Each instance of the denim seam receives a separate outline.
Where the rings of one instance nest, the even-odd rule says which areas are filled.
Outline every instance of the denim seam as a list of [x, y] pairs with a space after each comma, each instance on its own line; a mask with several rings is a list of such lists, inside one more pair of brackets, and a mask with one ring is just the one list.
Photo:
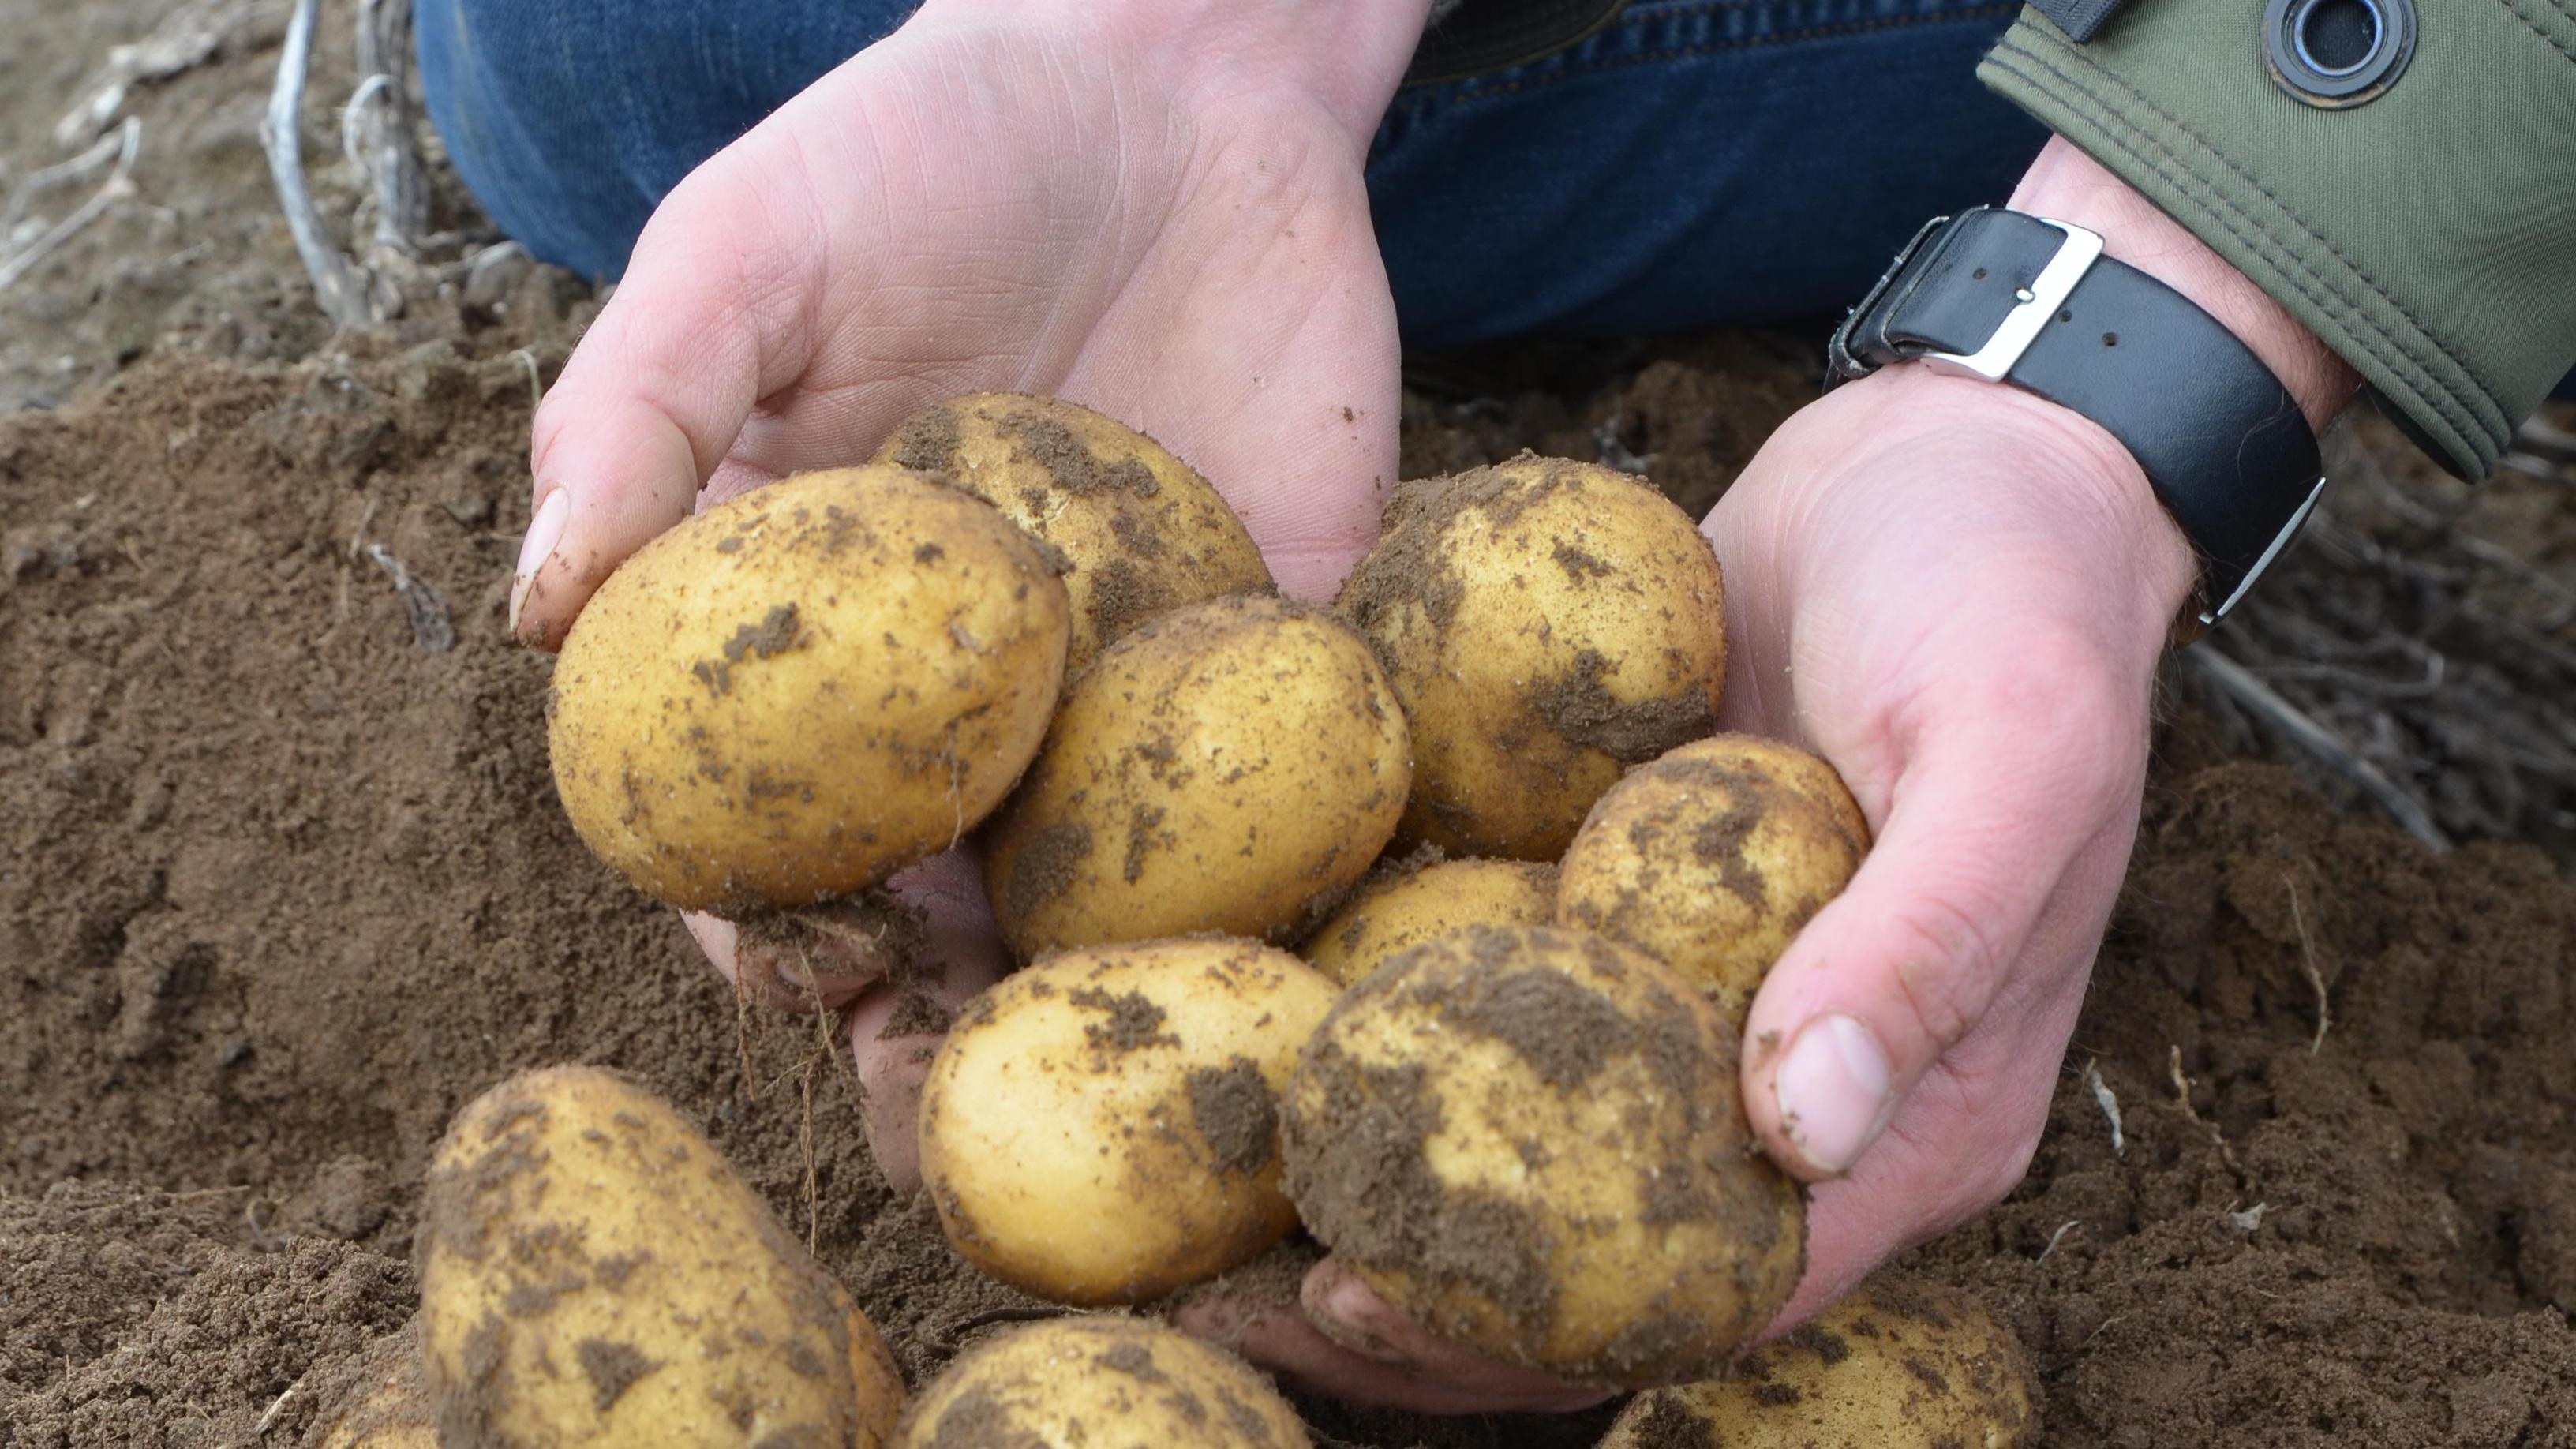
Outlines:
[[[2022, 0], [1999, 0], [1936, 14], [1877, 18], [1624, 55], [1590, 62], [1570, 62], [1546, 76], [1524, 76], [1501, 82], [1472, 82], [1473, 90], [1449, 96], [1425, 95], [1409, 102], [1410, 109], [1425, 110], [1440, 106], [1463, 106], [1488, 97], [1499, 97], [1537, 89], [1566, 80], [1588, 78], [1638, 66], [1773, 45], [1969, 20], [1989, 20], [2019, 11]], [[1749, 7], [1739, 2], [1711, 4], [1669, 14], [1711, 13]]]
[[2190, 159], [2120, 116], [2112, 97], [2087, 88], [2084, 81], [2059, 69], [2042, 56], [2006, 40], [1988, 61], [2045, 91], [2048, 79], [2012, 63], [2021, 60], [2102, 110], [2092, 121], [2105, 141], [2132, 157], [2206, 210], [2223, 229], [2258, 252], [2279, 253], [2270, 259], [2283, 281], [2314, 304], [2382, 336], [2396, 355], [2378, 354], [2415, 378], [2427, 402], [2465, 439], [2494, 431], [2478, 418], [2478, 402], [2492, 408], [2491, 396], [2476, 397], [2473, 390], [2485, 385], [2413, 316], [2270, 194], [2190, 128], [2179, 123], [2113, 76], [2098, 77], [2199, 143], [2205, 155], [2273, 203], [2292, 226], [2343, 264], [2349, 276], [2430, 344], [2433, 357], [2455, 368], [2473, 384], [2470, 394], [2445, 381], [2409, 340], [2368, 316], [2367, 310], [2323, 273], [2296, 256], [2283, 235], [2218, 190], [2191, 174]]

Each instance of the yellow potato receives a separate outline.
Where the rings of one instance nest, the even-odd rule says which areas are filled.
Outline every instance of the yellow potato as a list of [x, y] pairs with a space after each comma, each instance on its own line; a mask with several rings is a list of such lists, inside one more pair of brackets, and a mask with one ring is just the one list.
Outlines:
[[1159, 1324], [1125, 1317], [1091, 1316], [1035, 1324], [994, 1336], [960, 1358], [924, 1392], [904, 1426], [900, 1449], [1277, 1449], [1308, 1449], [1310, 1441], [1293, 1411], [1261, 1375], [1230, 1354]]
[[1499, 465], [1400, 485], [1388, 507], [1386, 533], [1345, 583], [1337, 607], [1378, 644], [1413, 730], [1418, 774], [1402, 833], [1457, 855], [1549, 860], [1559, 857], [1595, 799], [1630, 766], [1713, 730], [1726, 668], [1723, 590], [1715, 555], [1686, 515], [1648, 485], [1608, 468], [1524, 454]]
[[988, 837], [987, 887], [1004, 937], [1024, 956], [1043, 950], [1206, 932], [1295, 941], [1367, 871], [1392, 833], [1410, 787], [1409, 746], [1404, 718], [1368, 645], [1328, 613], [1271, 597], [1236, 596], [1188, 606], [1151, 620], [1108, 649], [1070, 688], [1028, 780], [997, 816]]
[[1312, 965], [1344, 986], [1354, 985], [1396, 952], [1471, 924], [1546, 924], [1554, 918], [1557, 867], [1545, 863], [1457, 859], [1409, 869], [1401, 866], [1365, 883], [1346, 906], [1307, 941], [1301, 952]]
[[451, 1126], [432, 1163], [416, 1245], [425, 1379], [446, 1443], [493, 1449], [553, 1449], [805, 1445], [874, 1449], [889, 1442], [904, 1399], [900, 1376], [873, 1326], [702, 1135], [652, 1094], [611, 1073], [587, 1067], [557, 1067], [509, 1078], [467, 1106]]
[[554, 674], [551, 737], [557, 791], [584, 842], [641, 888], [678, 907], [738, 913], [764, 906], [803, 906], [875, 885], [903, 865], [947, 847], [1000, 801], [1033, 756], [1060, 690], [1069, 631], [1066, 590], [1040, 547], [974, 496], [903, 469], [875, 465], [792, 477], [712, 508], [657, 537], [615, 570], [573, 625]]
[[1555, 919], [1644, 949], [1708, 993], [1740, 1030], [1762, 978], [1805, 924], [1849, 883], [1870, 844], [1867, 823], [1831, 765], [1790, 745], [1732, 733], [1685, 745], [1631, 772], [1598, 801], [1562, 861]]
[[1804, 1211], [1798, 1188], [1762, 1158], [1738, 1103], [1736, 1036], [1708, 1002], [1651, 957], [1597, 937], [1552, 926], [1473, 926], [1405, 951], [1345, 994], [1306, 1048], [1283, 1108], [1288, 1189], [1309, 1228], [1395, 1308], [1442, 1335], [1485, 1353], [1586, 1381], [1637, 1387], [1705, 1376], [1776, 1314], [1803, 1271]]
[[1885, 1277], [1873, 1281], [1791, 1337], [1757, 1351], [1725, 1378], [1641, 1394], [1620, 1416], [1599, 1449], [2015, 1449], [2039, 1442], [2038, 1395], [2029, 1359], [2015, 1338], [1967, 1294], [1914, 1279]]
[[335, 1401], [326, 1407], [304, 1441], [325, 1449], [438, 1449], [437, 1424], [422, 1382], [417, 1321], [371, 1344]]
[[1335, 1000], [1335, 986], [1292, 955], [1254, 942], [1207, 937], [1062, 952], [1006, 979], [965, 1008], [942, 1043], [922, 1092], [920, 1116], [922, 1174], [952, 1245], [992, 1275], [1045, 1299], [1087, 1305], [1145, 1301], [1245, 1262], [1295, 1228], [1296, 1213], [1280, 1190], [1275, 1104], [1304, 1042]]
[[1185, 604], [1229, 594], [1271, 592], [1274, 583], [1254, 543], [1230, 507], [1200, 475], [1147, 436], [1077, 404], [1022, 394], [977, 392], [931, 406], [903, 422], [876, 455], [879, 461], [946, 475], [1064, 554], [1073, 615], [1068, 674], [1079, 674], [1104, 646], [1147, 618]]

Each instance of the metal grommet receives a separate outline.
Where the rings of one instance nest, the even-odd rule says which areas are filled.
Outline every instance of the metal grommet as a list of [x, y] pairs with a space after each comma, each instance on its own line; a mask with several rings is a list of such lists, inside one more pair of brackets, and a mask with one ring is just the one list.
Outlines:
[[2416, 27], [2413, 0], [2269, 0], [2264, 23], [2264, 47], [2269, 68], [2276, 83], [2301, 103], [2324, 109], [2350, 108], [2374, 100], [2397, 82], [2413, 56]]

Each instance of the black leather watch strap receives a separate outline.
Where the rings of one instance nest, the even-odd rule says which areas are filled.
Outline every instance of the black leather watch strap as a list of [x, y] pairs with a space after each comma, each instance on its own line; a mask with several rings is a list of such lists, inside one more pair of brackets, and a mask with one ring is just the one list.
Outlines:
[[2322, 486], [2317, 441], [2294, 399], [2266, 365], [2220, 323], [2171, 287], [2100, 253], [2100, 238], [2077, 228], [2006, 210], [1981, 208], [1928, 224], [1835, 335], [1831, 357], [1837, 377], [1857, 377], [1895, 360], [1916, 360], [2015, 384], [2097, 421], [2127, 448], [2205, 561], [2203, 624], [2223, 618], [2302, 525]]

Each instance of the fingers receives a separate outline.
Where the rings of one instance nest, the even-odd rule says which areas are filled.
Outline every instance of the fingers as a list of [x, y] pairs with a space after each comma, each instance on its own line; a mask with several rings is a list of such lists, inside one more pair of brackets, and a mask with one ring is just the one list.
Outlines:
[[[1945, 674], [1936, 698], [1892, 729], [1897, 768], [1876, 842], [1850, 887], [1814, 919], [1765, 981], [1747, 1023], [1744, 1086], [1748, 1116], [1776, 1161], [1808, 1181], [1835, 1177], [1861, 1161], [1935, 1062], [1979, 1025], [2005, 988], [2072, 867], [2115, 818], [2133, 816], [2145, 758], [2146, 687], [2077, 641], [2032, 628], [2003, 649], [1965, 654]], [[2070, 969], [2081, 971], [2112, 895], [2100, 889], [2067, 894], [2084, 903]]]
[[1307, 1274], [1299, 1306], [1226, 1299], [1197, 1299], [1174, 1311], [1173, 1322], [1185, 1330], [1236, 1349], [1246, 1357], [1314, 1391], [1357, 1404], [1401, 1408], [1423, 1413], [1570, 1412], [1604, 1402], [1613, 1391], [1570, 1382], [1535, 1370], [1486, 1358], [1435, 1336], [1398, 1315], [1339, 1260], [1327, 1258]]
[[920, 1094], [937, 1047], [955, 1013], [1008, 970], [1007, 955], [991, 919], [975, 860], [962, 850], [937, 857], [896, 876], [888, 887], [923, 912], [927, 934], [914, 961], [896, 978], [878, 983], [859, 999], [850, 1016], [848, 1035], [861, 1080], [863, 1125], [880, 1172], [898, 1193], [909, 1194], [920, 1182], [916, 1121]]

